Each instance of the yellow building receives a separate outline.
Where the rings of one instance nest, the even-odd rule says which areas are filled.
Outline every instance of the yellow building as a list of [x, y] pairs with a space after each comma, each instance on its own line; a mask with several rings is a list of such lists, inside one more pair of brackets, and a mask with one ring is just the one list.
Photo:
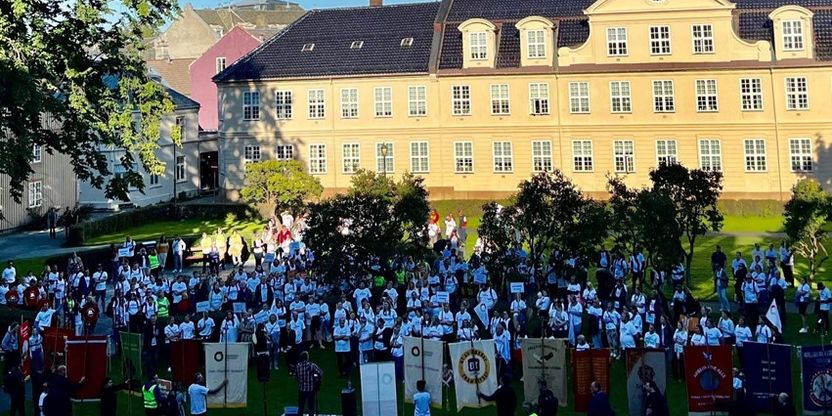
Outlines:
[[243, 185], [245, 162], [270, 158], [299, 158], [330, 192], [348, 188], [352, 172], [361, 167], [397, 175], [407, 170], [424, 177], [432, 198], [491, 198], [515, 191], [518, 182], [539, 171], [559, 168], [588, 193], [605, 196], [606, 175], [622, 175], [630, 185], [647, 184], [649, 171], [661, 163], [681, 163], [690, 167], [724, 171], [724, 197], [786, 199], [795, 180], [812, 175], [830, 186], [832, 106], [832, 2], [764, 0], [624, 0], [446, 0], [436, 3], [311, 11], [281, 33], [215, 77], [220, 95], [220, 183], [232, 198]]

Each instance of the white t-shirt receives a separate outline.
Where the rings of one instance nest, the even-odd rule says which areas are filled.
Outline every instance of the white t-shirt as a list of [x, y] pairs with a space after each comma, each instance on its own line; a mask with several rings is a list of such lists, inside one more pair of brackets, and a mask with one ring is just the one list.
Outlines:
[[[335, 344], [335, 352], [350, 352], [350, 340], [348, 339], [344, 340], [340, 339], [336, 339]], [[341, 336], [350, 337], [351, 331], [348, 325], [344, 325], [343, 327], [337, 324], [333, 330], [333, 335], [336, 337], [343, 337]]]
[[209, 390], [207, 387], [196, 384], [191, 384], [188, 389], [188, 394], [190, 397], [190, 415], [203, 414], [207, 412], [207, 397]]

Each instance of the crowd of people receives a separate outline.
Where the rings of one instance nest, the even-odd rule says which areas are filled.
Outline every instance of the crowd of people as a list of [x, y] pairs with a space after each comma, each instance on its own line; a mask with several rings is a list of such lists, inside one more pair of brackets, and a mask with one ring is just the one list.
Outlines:
[[[596, 258], [582, 258], [555, 250], [545, 257], [543, 275], [535, 275], [528, 255], [519, 244], [512, 254], [520, 259], [524, 290], [510, 295], [507, 287], [492, 287], [482, 255], [488, 247], [480, 239], [466, 256], [467, 220], [464, 214], [446, 215], [442, 231], [436, 210], [429, 219], [429, 238], [436, 255], [430, 258], [398, 257], [391, 262], [392, 278], [385, 279], [370, 273], [324, 280], [315, 271], [315, 251], [304, 243], [305, 220], [287, 214], [272, 217], [263, 229], [247, 240], [239, 232], [205, 234], [189, 249], [183, 238], [161, 239], [150, 246], [129, 239], [112, 249], [112, 263], [87, 267], [76, 253], [63, 268], [49, 264], [40, 275], [19, 275], [11, 261], [3, 271], [0, 287], [0, 303], [39, 309], [27, 344], [18, 349], [15, 328], [10, 328], [1, 342], [8, 375], [23, 356], [31, 358], [35, 397], [40, 399], [50, 360], [43, 356], [41, 331], [48, 326], [73, 327], [77, 334], [94, 333], [99, 311], [112, 319], [114, 350], [119, 352], [121, 331], [142, 333], [145, 374], [155, 375], [169, 359], [169, 344], [180, 339], [252, 343], [252, 354], [266, 355], [271, 369], [283, 369], [298, 377], [309, 378], [305, 350], [333, 346], [340, 377], [347, 378], [361, 363], [392, 360], [402, 380], [405, 336], [422, 337], [450, 342], [494, 338], [500, 380], [522, 378], [521, 345], [527, 337], [564, 338], [574, 349], [610, 348], [613, 358], [621, 358], [624, 350], [641, 347], [664, 349], [674, 378], [684, 378], [684, 346], [734, 344], [739, 352], [745, 341], [773, 342], [783, 335], [764, 315], [773, 299], [785, 314], [785, 289], [795, 284], [793, 254], [787, 245], [762, 249], [758, 244], [747, 259], [739, 252], [731, 262], [718, 246], [712, 256], [714, 290], [720, 299], [718, 311], [699, 303], [688, 289], [682, 262], [666, 272], [649, 270], [645, 256], [637, 247], [631, 252], [601, 249]], [[814, 291], [805, 279], [799, 279], [794, 301], [804, 321], [800, 332], [829, 330], [828, 315], [832, 294], [821, 282]], [[163, 402], [152, 379], [142, 387], [151, 392], [145, 402]], [[187, 252], [199, 254], [197, 268], [186, 268]], [[806, 317], [812, 303], [818, 319], [811, 329]], [[199, 377], [192, 390], [203, 395], [208, 393]], [[666, 401], [655, 408], [652, 415], [666, 414]], [[52, 416], [64, 414], [47, 406], [41, 414]], [[735, 378], [737, 393], [742, 395], [742, 374]], [[46, 398], [57, 388], [47, 380]], [[191, 414], [202, 414], [203, 408], [191, 405]], [[735, 296], [729, 299], [727, 289], [733, 282]], [[72, 390], [70, 384], [59, 382], [60, 388]], [[165, 414], [181, 416], [172, 409]]]

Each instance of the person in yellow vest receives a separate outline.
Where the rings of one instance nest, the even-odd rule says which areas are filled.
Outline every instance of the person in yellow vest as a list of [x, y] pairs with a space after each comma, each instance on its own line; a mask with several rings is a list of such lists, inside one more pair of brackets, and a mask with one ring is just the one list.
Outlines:
[[211, 249], [213, 245], [214, 240], [207, 233], [203, 233], [200, 242], [200, 246], [203, 258], [203, 262], [202, 273], [205, 274], [209, 263]]
[[157, 315], [160, 318], [168, 318], [169, 316], [170, 303], [162, 290], [158, 291], [156, 299]]
[[144, 406], [146, 416], [158, 416], [160, 404], [164, 398], [158, 384], [158, 377], [154, 374], [142, 387], [143, 406]]

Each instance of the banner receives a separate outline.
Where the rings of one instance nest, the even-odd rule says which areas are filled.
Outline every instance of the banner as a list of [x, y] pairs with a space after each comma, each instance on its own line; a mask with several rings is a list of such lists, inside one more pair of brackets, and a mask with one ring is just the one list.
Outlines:
[[361, 390], [362, 416], [389, 416], [398, 414], [397, 392], [395, 366], [393, 362], [381, 362], [379, 363], [367, 363], [360, 366]]
[[480, 400], [477, 394], [479, 391], [489, 395], [494, 392], [498, 386], [497, 381], [497, 370], [495, 356], [494, 340], [479, 340], [477, 341], [455, 343], [449, 344], [451, 363], [454, 374], [454, 379], [457, 407], [458, 412], [464, 407], [483, 407], [491, 403]]
[[431, 394], [431, 406], [442, 408], [443, 398], [442, 378], [443, 374], [443, 354], [444, 342], [422, 338], [404, 337], [404, 374], [405, 388], [404, 401], [411, 404], [413, 395], [417, 392], [416, 387], [417, 380], [426, 380], [426, 390]]
[[66, 347], [65, 341], [67, 337], [74, 336], [74, 331], [68, 328], [44, 327], [42, 335], [43, 337], [44, 361], [45, 368], [51, 368], [54, 364], [58, 364], [62, 362], [59, 356], [61, 356], [65, 353]]
[[30, 375], [31, 364], [31, 360], [29, 357], [29, 350], [28, 341], [32, 332], [32, 326], [28, 320], [27, 320], [19, 325], [19, 332], [18, 339], [19, 343], [18, 348], [21, 353], [21, 360], [24, 376]]
[[208, 396], [208, 407], [226, 407], [243, 408], [247, 406], [248, 353], [249, 347], [247, 343], [204, 343], [205, 351], [206, 387], [210, 389], [216, 389], [224, 380], [228, 381], [226, 387], [217, 394]]
[[724, 407], [723, 405], [731, 401], [733, 392], [732, 361], [732, 350], [730, 344], [720, 346], [686, 346], [684, 352], [684, 360], [689, 407], [689, 414], [714, 412]]
[[658, 386], [661, 393], [664, 394], [666, 387], [666, 364], [664, 351], [660, 350], [653, 350], [640, 348], [626, 350], [626, 361], [629, 414], [634, 415], [645, 414], [646, 398], [643, 386], [647, 381], [654, 381]]
[[139, 380], [144, 381], [142, 359], [142, 334], [138, 333], [121, 332], [122, 356], [122, 377], [125, 379]]
[[172, 369], [173, 379], [182, 383], [183, 385], [188, 386], [194, 382], [194, 374], [200, 369], [199, 355], [200, 351], [201, 341], [195, 340], [180, 340], [171, 342], [170, 349], [170, 364]]
[[745, 385], [747, 392], [748, 401], [753, 407], [756, 412], [772, 413], [775, 402], [780, 392], [792, 393], [791, 356], [791, 346], [787, 345], [761, 343], [745, 341], [742, 348], [742, 368], [745, 375]]
[[525, 402], [536, 403], [540, 392], [540, 381], [545, 382], [548, 389], [550, 389], [558, 400], [561, 407], [567, 405], [566, 341], [562, 339], [537, 339], [529, 338], [522, 340], [522, 349]]
[[804, 415], [816, 415], [832, 413], [832, 347], [824, 346], [815, 346], [811, 347], [801, 347], [800, 353], [802, 372], [802, 382]]
[[593, 349], [585, 351], [572, 351], [572, 355], [571, 359], [573, 374], [572, 378], [576, 412], [587, 412], [592, 396], [590, 386], [593, 381], [598, 381], [601, 385], [603, 390], [609, 395], [610, 393], [610, 384], [609, 373], [611, 358], [609, 349]]
[[66, 356], [67, 378], [71, 381], [76, 383], [84, 376], [86, 381], [74, 392], [74, 400], [96, 400], [100, 398], [100, 390], [104, 380], [108, 376], [109, 364], [107, 352], [108, 348], [108, 336], [77, 337], [73, 336], [66, 339]]

